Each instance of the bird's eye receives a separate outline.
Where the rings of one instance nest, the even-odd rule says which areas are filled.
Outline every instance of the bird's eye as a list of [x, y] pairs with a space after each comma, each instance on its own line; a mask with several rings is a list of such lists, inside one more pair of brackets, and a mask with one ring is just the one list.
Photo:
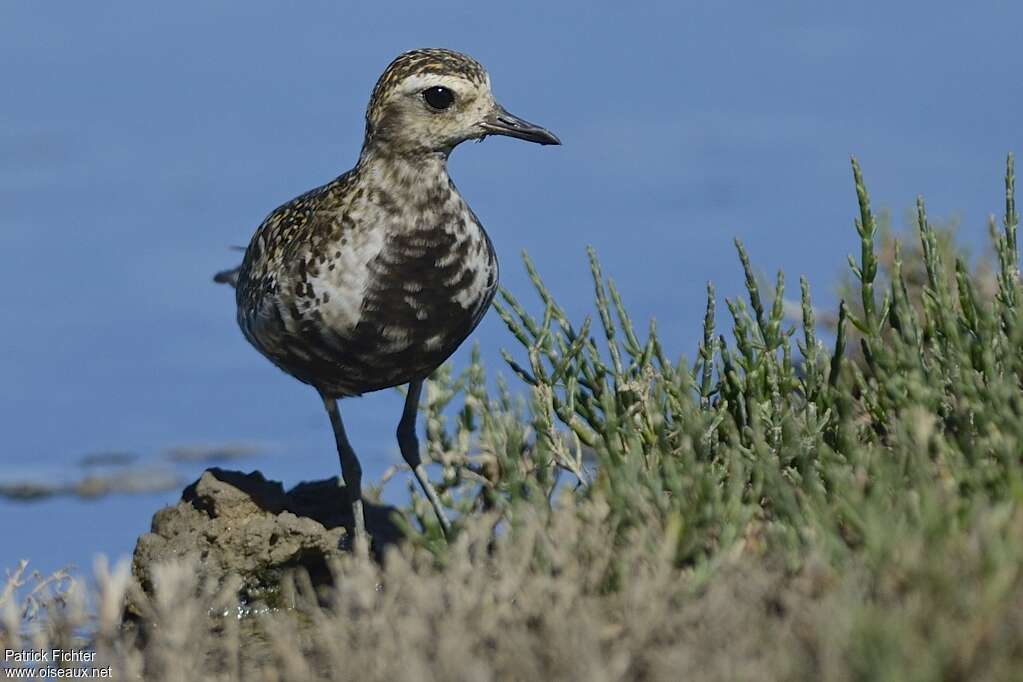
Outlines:
[[454, 93], [448, 88], [441, 86], [434, 86], [423, 91], [422, 94], [424, 99], [429, 106], [436, 110], [444, 110], [450, 107], [454, 100]]

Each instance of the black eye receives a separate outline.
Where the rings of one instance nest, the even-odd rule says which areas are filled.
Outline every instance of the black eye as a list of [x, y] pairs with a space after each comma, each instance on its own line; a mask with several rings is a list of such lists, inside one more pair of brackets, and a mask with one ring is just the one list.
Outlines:
[[437, 110], [444, 110], [450, 107], [454, 100], [454, 93], [448, 88], [440, 86], [434, 86], [423, 91], [422, 95], [429, 106]]

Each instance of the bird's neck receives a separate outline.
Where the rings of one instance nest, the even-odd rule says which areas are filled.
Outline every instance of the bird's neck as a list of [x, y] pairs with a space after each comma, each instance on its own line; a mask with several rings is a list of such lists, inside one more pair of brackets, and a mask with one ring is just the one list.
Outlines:
[[447, 154], [438, 152], [396, 153], [385, 145], [369, 145], [363, 148], [357, 167], [359, 175], [368, 183], [384, 188], [399, 190], [406, 188], [422, 188], [433, 185], [447, 186], [449, 182], [447, 170]]

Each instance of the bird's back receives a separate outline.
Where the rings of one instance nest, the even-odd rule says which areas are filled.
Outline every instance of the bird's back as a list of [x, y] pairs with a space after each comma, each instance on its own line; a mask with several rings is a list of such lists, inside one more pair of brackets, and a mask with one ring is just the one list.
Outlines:
[[238, 321], [247, 339], [277, 366], [299, 379], [337, 397], [372, 391], [425, 377], [448, 357], [477, 325], [492, 300], [497, 284], [497, 261], [488, 237], [441, 167], [440, 172], [417, 173], [415, 183], [394, 186], [393, 177], [358, 168], [277, 208], [254, 234], [237, 278]]

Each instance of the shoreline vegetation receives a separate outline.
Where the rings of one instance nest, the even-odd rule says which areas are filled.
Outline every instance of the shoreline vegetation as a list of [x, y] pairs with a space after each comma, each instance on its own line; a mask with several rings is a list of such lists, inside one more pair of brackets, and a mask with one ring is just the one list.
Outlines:
[[[198, 556], [154, 566], [144, 591], [126, 564], [111, 568], [100, 559], [92, 582], [64, 574], [30, 579], [21, 564], [0, 588], [0, 640], [4, 648], [88, 650], [119, 679], [188, 680], [455, 680], [732, 680], [736, 679], [919, 680], [1012, 679], [1023, 666], [1023, 290], [1020, 283], [1013, 158], [1006, 163], [1004, 211], [989, 224], [993, 248], [991, 269], [973, 268], [916, 201], [914, 242], [883, 239], [857, 162], [852, 162], [858, 212], [848, 294], [826, 326], [803, 278], [795, 325], [781, 272], [771, 287], [760, 284], [746, 250], [736, 241], [746, 298], [718, 302], [709, 284], [701, 344], [689, 360], [662, 346], [653, 323], [642, 333], [591, 251], [596, 315], [570, 321], [527, 258], [538, 314], [504, 290], [496, 308], [519, 346], [504, 356], [528, 398], [499, 378], [493, 391], [477, 355], [459, 375], [444, 366], [429, 382], [423, 403], [426, 456], [441, 467], [441, 495], [459, 521], [452, 541], [445, 542], [427, 501], [410, 486], [410, 502], [394, 516], [404, 540], [390, 546], [380, 561], [342, 553], [329, 564], [332, 585], [315, 585], [303, 570], [284, 572], [277, 605], [255, 608], [239, 602], [237, 580], [205, 580]], [[130, 598], [139, 615], [126, 621], [124, 607]]]

